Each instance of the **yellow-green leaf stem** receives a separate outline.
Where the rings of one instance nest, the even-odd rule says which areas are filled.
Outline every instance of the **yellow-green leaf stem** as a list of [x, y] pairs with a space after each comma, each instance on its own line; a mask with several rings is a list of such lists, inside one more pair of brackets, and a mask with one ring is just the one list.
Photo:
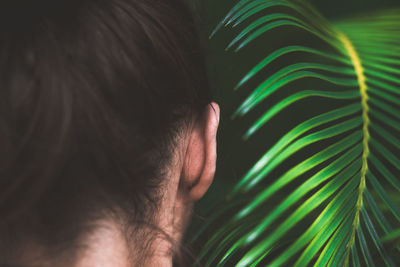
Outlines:
[[356, 50], [351, 42], [347, 36], [340, 32], [339, 31], [338, 36], [339, 40], [341, 40], [344, 46], [347, 51], [352, 62], [357, 76], [361, 97], [362, 112], [363, 124], [363, 151], [362, 158], [361, 177], [359, 187], [358, 199], [357, 200], [355, 216], [353, 222], [353, 229], [349, 241], [347, 245], [347, 252], [346, 259], [344, 265], [347, 266], [348, 264], [350, 252], [355, 240], [356, 231], [359, 225], [360, 216], [360, 212], [362, 208], [363, 200], [363, 194], [365, 190], [365, 184], [366, 176], [368, 169], [369, 143], [370, 136], [369, 131], [369, 125], [370, 121], [368, 113], [369, 112], [368, 99], [366, 79], [361, 61]]

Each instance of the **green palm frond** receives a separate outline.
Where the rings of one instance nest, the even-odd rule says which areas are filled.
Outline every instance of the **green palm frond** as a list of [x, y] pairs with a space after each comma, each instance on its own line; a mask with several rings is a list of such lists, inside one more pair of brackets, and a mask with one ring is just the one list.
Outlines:
[[399, 246], [400, 244], [400, 228], [395, 230], [394, 230], [390, 233], [385, 236], [381, 239], [383, 243], [384, 242], [397, 242], [397, 246]]
[[[244, 54], [258, 43], [268, 46], [268, 52], [238, 83], [236, 89], [254, 88], [232, 116], [237, 119], [253, 114], [262, 114], [252, 124], [244, 135], [245, 140], [261, 134], [263, 129], [277, 125], [275, 120], [286, 111], [301, 113], [301, 102], [316, 106], [313, 114], [299, 122], [287, 132], [281, 131], [281, 138], [269, 147], [255, 164], [237, 183], [228, 197], [233, 204], [225, 207], [236, 212], [222, 222], [199, 256], [206, 266], [280, 266], [284, 265], [291, 266], [375, 266], [379, 264], [394, 267], [400, 256], [398, 247], [394, 249], [387, 248], [381, 239], [400, 226], [399, 198], [394, 197], [400, 190], [400, 9], [383, 12], [350, 20], [328, 22], [311, 6], [305, 1], [273, 0], [243, 0], [236, 4], [211, 35], [225, 28], [240, 29], [227, 48]], [[222, 219], [226, 210], [222, 210], [211, 219], [211, 223]], [[280, 38], [288, 43], [271, 46], [268, 41]], [[282, 38], [287, 33], [295, 33], [296, 38]], [[320, 102], [330, 104], [321, 106]]]

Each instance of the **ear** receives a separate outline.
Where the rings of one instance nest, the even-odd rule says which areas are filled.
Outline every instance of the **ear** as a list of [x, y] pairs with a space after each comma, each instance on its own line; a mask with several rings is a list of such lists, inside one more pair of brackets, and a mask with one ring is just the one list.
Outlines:
[[184, 190], [185, 196], [190, 202], [194, 202], [203, 197], [212, 183], [215, 174], [217, 154], [217, 144], [216, 139], [219, 122], [220, 112], [219, 106], [215, 103], [212, 103], [207, 106], [205, 110], [195, 123], [188, 137], [189, 139], [186, 151], [180, 184], [188, 190]]

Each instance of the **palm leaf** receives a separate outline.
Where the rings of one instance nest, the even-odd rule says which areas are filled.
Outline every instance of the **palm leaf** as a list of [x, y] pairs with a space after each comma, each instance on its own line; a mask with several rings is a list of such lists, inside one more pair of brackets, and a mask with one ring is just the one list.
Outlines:
[[395, 229], [397, 230], [394, 230], [382, 238], [382, 241], [385, 242], [398, 242], [396, 243], [400, 244], [400, 229]]
[[[281, 138], [267, 148], [259, 159], [236, 184], [229, 194], [227, 208], [211, 218], [206, 227], [220, 225], [199, 255], [207, 267], [217, 265], [256, 266], [337, 266], [341, 265], [366, 266], [384, 265], [394, 267], [399, 257], [399, 249], [388, 250], [382, 240], [383, 236], [389, 236], [400, 224], [399, 198], [392, 197], [400, 192], [400, 61], [400, 10], [383, 11], [354, 19], [329, 22], [305, 1], [273, 0], [242, 0], [235, 5], [213, 32], [212, 37], [224, 28], [237, 34], [226, 48], [244, 54], [258, 44], [263, 44], [269, 49], [266, 56], [252, 67], [237, 84], [236, 90], [252, 89], [231, 118], [238, 119], [261, 114], [250, 126], [244, 135], [244, 139], [268, 137], [263, 130], [285, 123], [279, 117], [284, 112], [301, 113], [301, 102], [315, 103], [316, 109], [312, 115], [300, 121], [287, 132], [281, 131]], [[288, 42], [271, 47], [268, 40], [276, 37]], [[218, 224], [227, 209], [234, 213]], [[321, 108], [317, 103], [328, 100], [329, 104]], [[302, 38], [290, 38], [291, 33]], [[271, 208], [270, 203], [278, 203]]]

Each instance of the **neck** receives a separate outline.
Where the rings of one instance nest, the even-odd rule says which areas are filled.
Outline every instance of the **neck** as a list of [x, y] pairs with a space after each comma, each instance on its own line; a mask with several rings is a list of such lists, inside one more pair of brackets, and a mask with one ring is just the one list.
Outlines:
[[[145, 233], [139, 238], [133, 238], [129, 242], [124, 229], [119, 223], [109, 219], [96, 223], [95, 227], [84, 236], [72, 250], [66, 250], [61, 253], [54, 254], [33, 239], [27, 238], [22, 242], [23, 246], [19, 247], [16, 257], [12, 256], [6, 259], [7, 264], [14, 266], [36, 266], [49, 267], [53, 266], [66, 267], [95, 267], [99, 266], [116, 267], [150, 266], [159, 267], [172, 267], [172, 261], [171, 245], [167, 240], [156, 237], [151, 239], [151, 245], [146, 247], [146, 242], [138, 243], [138, 240], [148, 240]], [[0, 265], [4, 262], [0, 258]]]
[[87, 249], [77, 257], [78, 259], [74, 267], [89, 267], [96, 266], [119, 267], [130, 267], [137, 266], [138, 259], [144, 260], [143, 266], [168, 267], [172, 266], [172, 257], [170, 243], [166, 240], [153, 240], [147, 254], [143, 253], [143, 247], [137, 248], [140, 254], [135, 250], [135, 244], [127, 244], [129, 243], [120, 227], [114, 222], [108, 222], [92, 232], [85, 242]]

